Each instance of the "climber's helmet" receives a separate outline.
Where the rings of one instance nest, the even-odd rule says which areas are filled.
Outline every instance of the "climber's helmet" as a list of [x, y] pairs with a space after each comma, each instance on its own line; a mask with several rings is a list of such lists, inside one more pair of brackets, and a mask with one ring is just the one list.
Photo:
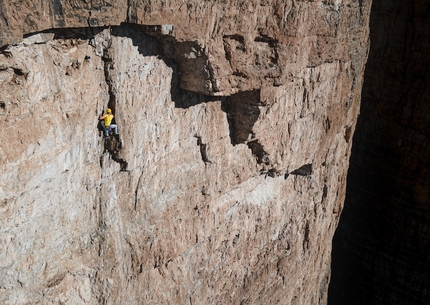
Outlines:
[[107, 108], [107, 113], [111, 114], [110, 113], [112, 112], [110, 108]]

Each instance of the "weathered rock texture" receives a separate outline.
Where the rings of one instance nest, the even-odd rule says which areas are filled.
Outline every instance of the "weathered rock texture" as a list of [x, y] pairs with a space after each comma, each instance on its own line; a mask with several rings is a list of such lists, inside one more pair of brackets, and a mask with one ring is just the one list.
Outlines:
[[[0, 56], [1, 116], [0, 237], [0, 303], [8, 304], [325, 304], [330, 273], [331, 240], [342, 208], [352, 135], [358, 113], [363, 72], [367, 54], [369, 1], [210, 1], [156, 1], [100, 2], [97, 9], [79, 1], [52, 1], [41, 7], [22, 0], [19, 8], [2, 0], [2, 47]], [[104, 143], [98, 128], [98, 116], [107, 105], [113, 109], [121, 134]], [[20, 41], [22, 32], [26, 37], [22, 43], [8, 46], [4, 44]]]
[[354, 139], [350, 170], [348, 176], [347, 199], [334, 242], [332, 283], [330, 290], [330, 304], [430, 304], [430, 94], [430, 34], [430, 4], [426, 1], [408, 1], [374, 0], [371, 18], [371, 47], [365, 76], [361, 114]]

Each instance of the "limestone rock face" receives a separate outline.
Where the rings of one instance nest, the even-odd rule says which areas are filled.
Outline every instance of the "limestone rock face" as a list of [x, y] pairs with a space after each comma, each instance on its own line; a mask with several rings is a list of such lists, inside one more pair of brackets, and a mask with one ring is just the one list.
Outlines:
[[[126, 17], [120, 19], [121, 4], [113, 4], [112, 13], [100, 13], [94, 23], [111, 27], [90, 27], [80, 19], [79, 9], [86, 6], [77, 1], [62, 4], [65, 23], [41, 23], [29, 28], [25, 22], [5, 29], [0, 58], [0, 136], [0, 234], [0, 303], [9, 304], [325, 304], [330, 273], [331, 240], [342, 208], [351, 142], [358, 113], [363, 70], [367, 55], [369, 2], [304, 1], [251, 1], [187, 2], [129, 1]], [[120, 134], [103, 141], [97, 117], [107, 106], [113, 110]], [[26, 35], [22, 43], [6, 46], [12, 40], [11, 28], [20, 29]], [[3, 1], [2, 20], [9, 16], [7, 1]], [[48, 15], [51, 21], [59, 17], [50, 11]]]

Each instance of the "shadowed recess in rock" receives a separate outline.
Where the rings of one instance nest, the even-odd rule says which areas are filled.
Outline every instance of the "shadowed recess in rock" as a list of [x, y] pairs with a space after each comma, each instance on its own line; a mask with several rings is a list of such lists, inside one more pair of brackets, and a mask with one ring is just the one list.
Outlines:
[[260, 114], [259, 106], [261, 105], [260, 98], [260, 90], [254, 90], [252, 91], [248, 91], [240, 92], [226, 98], [222, 104], [222, 108], [227, 114], [229, 124], [231, 141], [233, 145], [244, 143], [249, 140], [252, 135], [252, 129]]
[[258, 139], [254, 138], [254, 134], [252, 130], [255, 123], [258, 119], [261, 112], [259, 108], [262, 104], [260, 100], [260, 90], [253, 90], [251, 91], [246, 91], [237, 93], [222, 100], [222, 110], [226, 112], [229, 126], [231, 143], [234, 145], [246, 143], [256, 157], [259, 164], [263, 163], [268, 165], [270, 161], [269, 156]]
[[270, 160], [268, 155], [264, 148], [261, 144], [256, 138], [255, 140], [251, 141], [248, 142], [247, 145], [251, 150], [253, 154], [257, 157], [257, 163], [261, 164], [263, 163], [267, 165], [269, 165]]
[[308, 176], [312, 174], [312, 164], [308, 164], [304, 165], [290, 173], [290, 174], [304, 176]]
[[201, 155], [203, 162], [207, 163], [211, 163], [207, 154], [207, 144], [202, 142], [202, 140], [201, 136], [195, 135], [195, 136], [197, 139], [197, 145], [199, 146]]
[[[308, 176], [312, 174], [312, 170], [313, 164], [306, 164], [291, 172], [284, 175], [284, 179], [286, 179], [290, 176], [288, 175]], [[325, 196], [327, 196], [327, 189], [325, 185]], [[324, 198], [324, 194], [323, 192], [323, 196]]]
[[88, 40], [92, 39], [96, 35], [100, 33], [108, 27], [78, 27], [74, 28], [73, 26], [69, 28], [54, 28], [41, 31], [24, 34], [23, 37], [24, 39], [40, 34], [53, 34], [53, 39], [83, 39]]

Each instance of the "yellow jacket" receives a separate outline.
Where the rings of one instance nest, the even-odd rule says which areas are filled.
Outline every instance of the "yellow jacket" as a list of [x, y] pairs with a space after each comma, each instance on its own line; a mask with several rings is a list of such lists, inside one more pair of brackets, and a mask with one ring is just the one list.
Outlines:
[[104, 116], [104, 126], [108, 127], [108, 125], [109, 127], [111, 123], [114, 116], [112, 114], [108, 114]]
[[100, 120], [104, 120], [104, 125], [105, 127], [109, 127], [110, 126], [112, 121], [114, 117], [114, 115], [110, 114], [105, 114], [107, 115], [102, 115], [100, 116]]

